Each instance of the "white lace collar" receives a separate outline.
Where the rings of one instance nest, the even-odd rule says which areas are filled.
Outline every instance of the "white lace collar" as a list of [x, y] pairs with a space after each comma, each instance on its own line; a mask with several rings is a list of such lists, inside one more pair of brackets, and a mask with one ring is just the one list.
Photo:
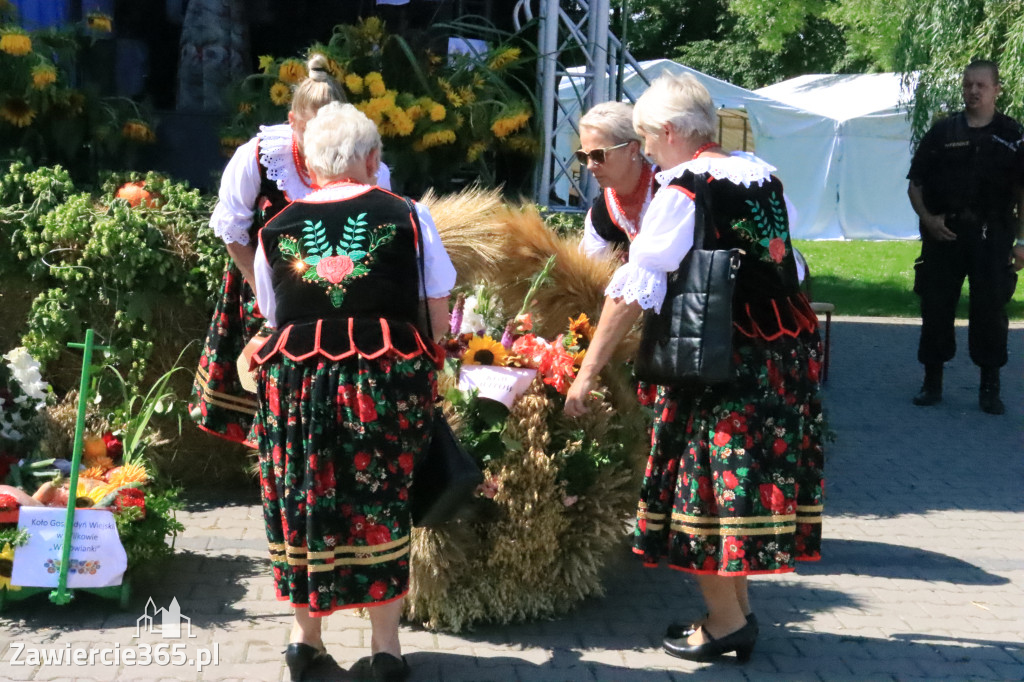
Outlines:
[[682, 175], [687, 170], [695, 174], [707, 173], [717, 180], [725, 179], [737, 185], [741, 184], [748, 188], [751, 183], [759, 184], [770, 179], [771, 174], [776, 168], [753, 154], [746, 152], [732, 152], [729, 157], [702, 157], [682, 163], [670, 169], [657, 173], [656, 178], [659, 184], [663, 186]]
[[278, 189], [285, 193], [287, 199], [293, 201], [304, 197], [312, 190], [300, 178], [295, 165], [292, 145], [293, 133], [289, 123], [261, 127], [258, 134], [260, 163], [266, 169], [267, 177], [277, 185]]

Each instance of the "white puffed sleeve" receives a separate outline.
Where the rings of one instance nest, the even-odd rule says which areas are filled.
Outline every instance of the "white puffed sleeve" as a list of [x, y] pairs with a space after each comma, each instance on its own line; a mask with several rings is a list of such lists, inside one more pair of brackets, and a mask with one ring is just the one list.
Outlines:
[[392, 189], [391, 182], [391, 172], [388, 166], [382, 162], [381, 162], [378, 169], [377, 178], [377, 186], [383, 189], [390, 190]]
[[276, 317], [276, 299], [273, 288], [272, 273], [261, 242], [256, 251], [253, 267], [255, 282], [255, 291], [260, 312], [265, 318], [269, 327], [276, 328], [277, 324]]
[[658, 191], [643, 218], [641, 230], [630, 246], [628, 262], [616, 271], [605, 291], [606, 297], [619, 298], [628, 303], [636, 301], [643, 309], [653, 309], [659, 312], [665, 297], [668, 273], [675, 271], [693, 243], [694, 213], [694, 203], [685, 193], [672, 186], [665, 186]]
[[584, 231], [579, 247], [581, 252], [590, 257], [594, 257], [606, 253], [609, 248], [609, 243], [598, 234], [592, 222], [592, 210], [588, 210], [585, 220]]
[[238, 148], [225, 168], [221, 181], [217, 203], [211, 215], [210, 224], [217, 236], [226, 243], [249, 244], [249, 230], [252, 224], [255, 212], [255, 205], [261, 183], [257, 153], [258, 140], [254, 138]]
[[432, 298], [442, 298], [448, 296], [456, 281], [456, 272], [444, 247], [428, 208], [420, 203], [415, 203], [422, 233], [424, 248], [424, 269], [425, 291], [420, 291], [421, 297]]

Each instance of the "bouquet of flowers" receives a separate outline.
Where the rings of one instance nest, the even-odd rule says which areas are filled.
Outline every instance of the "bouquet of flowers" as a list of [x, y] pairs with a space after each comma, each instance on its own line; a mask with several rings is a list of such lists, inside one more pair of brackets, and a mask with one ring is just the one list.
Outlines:
[[636, 406], [613, 406], [608, 392], [599, 393], [589, 414], [577, 420], [564, 416], [564, 400], [596, 329], [584, 313], [569, 319], [566, 329], [552, 339], [535, 334], [531, 303], [556, 263], [551, 257], [533, 278], [519, 312], [506, 316], [501, 294], [479, 285], [469, 296], [459, 296], [452, 314], [447, 367], [443, 380], [446, 414], [463, 444], [483, 468], [486, 479], [466, 519], [441, 529], [418, 531], [414, 540], [413, 584], [408, 604], [409, 615], [432, 627], [457, 630], [476, 621], [507, 622], [562, 613], [587, 596], [601, 593], [599, 571], [614, 544], [620, 540], [635, 497], [637, 467], [630, 466], [643, 439], [644, 419]]

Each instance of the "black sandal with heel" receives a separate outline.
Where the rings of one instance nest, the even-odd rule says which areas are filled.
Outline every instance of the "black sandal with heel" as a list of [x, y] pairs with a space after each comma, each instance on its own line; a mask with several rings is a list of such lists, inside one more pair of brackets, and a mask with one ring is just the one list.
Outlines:
[[[688, 637], [700, 628], [701, 624], [707, 621], [710, 614], [706, 613], [701, 620], [690, 623], [673, 623], [668, 626], [665, 633], [665, 638], [674, 639], [684, 639]], [[745, 617], [748, 624], [752, 624], [756, 632], [759, 628], [757, 618], [755, 614], [752, 612]]]

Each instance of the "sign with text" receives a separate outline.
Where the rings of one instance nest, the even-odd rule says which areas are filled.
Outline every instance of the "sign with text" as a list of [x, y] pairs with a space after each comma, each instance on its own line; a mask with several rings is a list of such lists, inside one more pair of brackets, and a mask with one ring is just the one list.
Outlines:
[[[94, 588], [120, 585], [127, 566], [127, 557], [118, 533], [113, 513], [106, 510], [76, 509], [74, 520], [67, 583], [68, 588]], [[29, 533], [28, 543], [16, 549], [12, 569], [11, 583], [16, 586], [57, 587], [59, 578], [65, 530], [67, 510], [62, 508], [38, 507], [21, 507], [18, 528]]]
[[498, 401], [510, 408], [515, 399], [529, 387], [538, 372], [533, 369], [511, 368], [484, 365], [463, 365], [460, 372], [458, 388], [463, 391], [477, 390], [479, 397]]

